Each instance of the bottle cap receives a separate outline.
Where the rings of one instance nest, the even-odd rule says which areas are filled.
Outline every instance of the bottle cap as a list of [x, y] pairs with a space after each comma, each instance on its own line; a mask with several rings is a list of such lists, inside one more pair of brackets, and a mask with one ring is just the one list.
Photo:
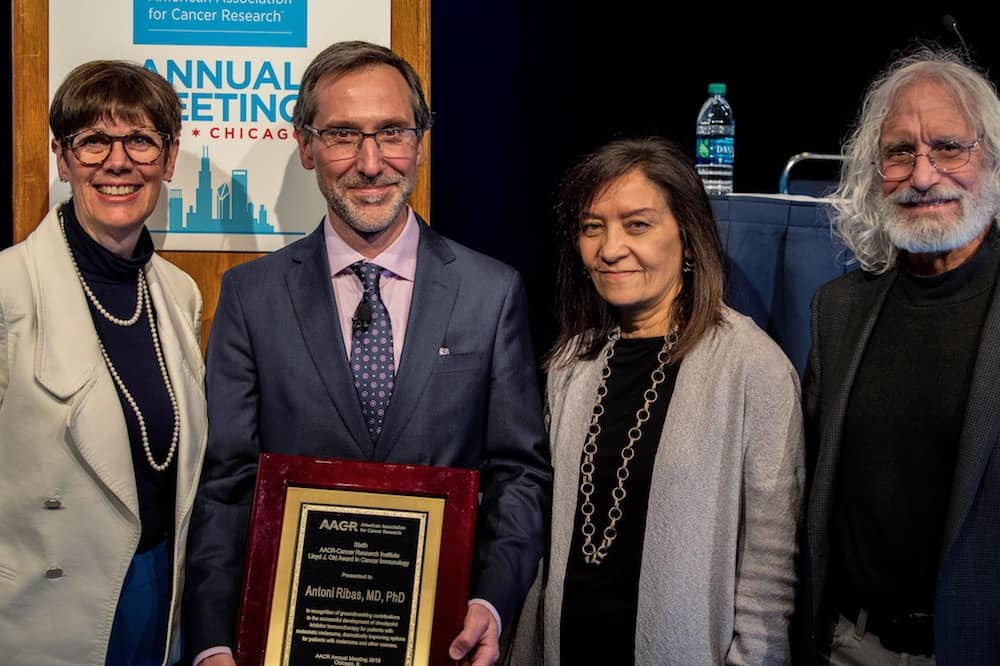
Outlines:
[[708, 90], [709, 94], [716, 95], [714, 94], [723, 95], [726, 93], [726, 83], [709, 83]]

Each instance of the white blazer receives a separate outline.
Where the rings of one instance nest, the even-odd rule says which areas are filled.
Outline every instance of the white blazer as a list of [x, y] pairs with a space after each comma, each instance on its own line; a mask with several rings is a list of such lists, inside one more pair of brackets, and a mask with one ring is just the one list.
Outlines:
[[[53, 209], [26, 240], [0, 253], [0, 653], [5, 664], [103, 665], [121, 586], [141, 535], [138, 502], [126, 425], [115, 386], [102, 358], [90, 312]], [[167, 642], [170, 662], [179, 656], [180, 607], [188, 526], [206, 442], [207, 422], [203, 383], [204, 368], [199, 340], [202, 300], [191, 277], [155, 254], [145, 268], [166, 365], [176, 395], [181, 423], [178, 451], [171, 618]]]

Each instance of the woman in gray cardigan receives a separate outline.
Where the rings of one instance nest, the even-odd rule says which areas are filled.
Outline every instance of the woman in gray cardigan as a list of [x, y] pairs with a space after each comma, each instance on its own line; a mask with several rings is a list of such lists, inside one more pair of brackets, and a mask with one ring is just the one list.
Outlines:
[[561, 332], [548, 363], [547, 405], [555, 475], [551, 543], [547, 565], [536, 590], [537, 610], [527, 603], [512, 653], [515, 664], [781, 664], [789, 662], [788, 622], [793, 607], [795, 532], [803, 484], [803, 436], [797, 373], [778, 347], [752, 321], [723, 305], [722, 253], [708, 198], [694, 169], [679, 149], [663, 139], [618, 140], [593, 153], [568, 173], [558, 203], [560, 245], [559, 298]]

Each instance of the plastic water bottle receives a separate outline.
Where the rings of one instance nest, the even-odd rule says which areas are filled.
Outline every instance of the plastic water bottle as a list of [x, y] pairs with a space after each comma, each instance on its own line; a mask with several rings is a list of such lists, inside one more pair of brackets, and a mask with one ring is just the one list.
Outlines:
[[709, 97], [701, 107], [696, 124], [696, 167], [708, 194], [726, 194], [733, 191], [733, 176], [735, 124], [732, 109], [725, 97], [726, 87], [724, 83], [710, 83], [708, 87]]

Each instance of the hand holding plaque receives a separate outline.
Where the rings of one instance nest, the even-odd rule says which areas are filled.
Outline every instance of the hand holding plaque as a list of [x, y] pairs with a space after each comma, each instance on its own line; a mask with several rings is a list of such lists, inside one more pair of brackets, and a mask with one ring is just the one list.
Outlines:
[[341, 666], [449, 664], [448, 645], [461, 628], [466, 610], [478, 488], [477, 471], [263, 454], [259, 466], [237, 640], [237, 663]]

